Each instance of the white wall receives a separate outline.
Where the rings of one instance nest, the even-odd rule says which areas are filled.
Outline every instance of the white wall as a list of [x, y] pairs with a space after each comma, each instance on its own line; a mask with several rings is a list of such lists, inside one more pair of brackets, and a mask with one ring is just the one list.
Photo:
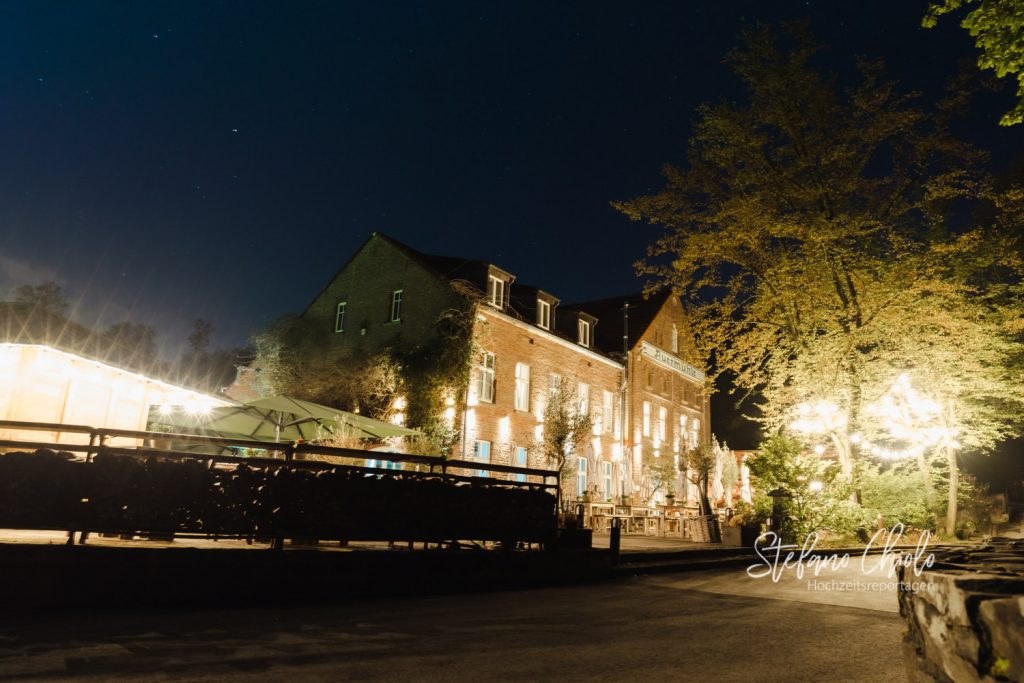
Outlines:
[[[164, 404], [206, 407], [232, 405], [230, 401], [154, 379], [46, 346], [0, 343], [0, 419], [22, 421], [57, 423], [132, 430], [145, 430], [150, 406]], [[0, 439], [69, 443], [88, 443], [87, 435], [64, 433], [0, 429]], [[110, 445], [135, 445], [134, 440], [113, 439]]]

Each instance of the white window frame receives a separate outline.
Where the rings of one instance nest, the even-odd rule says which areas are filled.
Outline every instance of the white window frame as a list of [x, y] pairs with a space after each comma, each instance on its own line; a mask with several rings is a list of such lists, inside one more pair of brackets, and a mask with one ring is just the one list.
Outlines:
[[549, 394], [554, 395], [560, 387], [563, 380], [562, 376], [556, 373], [549, 373]]
[[[490, 464], [491, 445], [491, 441], [481, 440], [474, 440], [473, 454], [471, 459], [475, 462]], [[478, 469], [473, 471], [473, 476], [482, 477], [489, 477], [489, 470]]]
[[399, 289], [392, 292], [390, 312], [389, 322], [401, 322], [401, 311], [403, 303], [403, 289]]
[[548, 331], [551, 326], [551, 304], [547, 301], [538, 298], [537, 305], [537, 326]]
[[650, 437], [651, 433], [651, 405], [649, 401], [644, 401], [642, 407], [642, 435], [645, 437]]
[[506, 282], [503, 278], [493, 275], [488, 275], [488, 292], [487, 299], [489, 304], [500, 309], [504, 309]]
[[530, 407], [530, 365], [523, 363], [516, 363], [515, 368], [515, 383], [514, 406], [515, 410], [524, 411], [529, 411]]
[[576, 475], [577, 493], [577, 497], [583, 497], [587, 489], [587, 458], [578, 456], [577, 461]]
[[343, 300], [338, 302], [336, 310], [335, 328], [334, 332], [339, 333], [344, 332], [344, 327], [347, 305], [347, 300]]
[[665, 442], [667, 438], [667, 415], [668, 411], [664, 406], [659, 407], [658, 424], [658, 437], [661, 442]]
[[612, 500], [612, 463], [608, 461], [603, 461], [602, 464], [603, 471], [604, 495], [605, 500]]
[[478, 391], [478, 399], [483, 402], [492, 403], [495, 401], [495, 375], [496, 361], [495, 354], [484, 350], [481, 357], [479, 382]]
[[[514, 448], [513, 458], [514, 456], [514, 465], [518, 467], [529, 467], [528, 450], [526, 447], [518, 446]], [[521, 483], [525, 483], [527, 480], [527, 474], [518, 473], [514, 475], [514, 480]]]
[[589, 391], [590, 387], [585, 383], [580, 382], [578, 386], [578, 410], [581, 415], [587, 415], [590, 411], [590, 393]]
[[578, 322], [578, 343], [582, 346], [589, 348], [591, 343], [591, 325], [589, 321], [580, 319]]

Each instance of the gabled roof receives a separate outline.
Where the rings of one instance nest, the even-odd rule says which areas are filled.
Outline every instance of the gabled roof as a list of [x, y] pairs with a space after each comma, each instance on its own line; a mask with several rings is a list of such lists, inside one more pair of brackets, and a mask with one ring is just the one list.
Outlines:
[[374, 236], [386, 241], [401, 251], [428, 270], [447, 280], [466, 280], [480, 287], [486, 286], [487, 275], [491, 264], [482, 260], [426, 254], [417, 250], [382, 233], [375, 232]]
[[629, 303], [628, 328], [628, 348], [632, 349], [637, 343], [671, 295], [671, 290], [662, 290], [645, 298], [642, 293], [634, 293], [597, 300], [563, 305], [562, 309], [587, 313], [597, 318], [599, 322], [594, 329], [594, 346], [606, 353], [619, 353], [623, 352], [624, 312], [625, 303]]

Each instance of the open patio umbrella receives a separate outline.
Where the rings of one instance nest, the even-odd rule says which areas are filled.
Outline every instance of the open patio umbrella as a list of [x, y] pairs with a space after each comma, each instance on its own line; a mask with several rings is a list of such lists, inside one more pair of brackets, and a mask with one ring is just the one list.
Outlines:
[[380, 438], [419, 435], [418, 431], [307, 401], [286, 396], [271, 396], [234, 406], [213, 408], [208, 415], [198, 418], [175, 413], [159, 420], [162, 425], [201, 431], [205, 434], [262, 441], [284, 442], [300, 440], [311, 441], [321, 438], [325, 432], [335, 435], [352, 435], [365, 438]]

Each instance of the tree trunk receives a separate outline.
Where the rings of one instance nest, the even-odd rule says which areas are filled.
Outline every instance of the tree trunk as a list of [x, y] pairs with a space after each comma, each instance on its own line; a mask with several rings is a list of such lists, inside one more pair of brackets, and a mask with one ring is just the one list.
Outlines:
[[713, 543], [721, 543], [721, 535], [716, 516], [713, 513], [708, 494], [709, 476], [705, 476], [701, 479], [700, 486], [700, 502], [702, 510], [702, 515], [706, 516], [708, 520], [709, 540]]
[[951, 448], [948, 445], [944, 447], [949, 467], [949, 487], [947, 503], [946, 526], [946, 534], [952, 535], [956, 533], [957, 506], [959, 475], [956, 453], [955, 449]]
[[839, 459], [843, 475], [849, 477], [853, 475], [853, 459], [851, 446], [848, 437], [844, 434], [833, 431], [829, 434], [836, 449]]

